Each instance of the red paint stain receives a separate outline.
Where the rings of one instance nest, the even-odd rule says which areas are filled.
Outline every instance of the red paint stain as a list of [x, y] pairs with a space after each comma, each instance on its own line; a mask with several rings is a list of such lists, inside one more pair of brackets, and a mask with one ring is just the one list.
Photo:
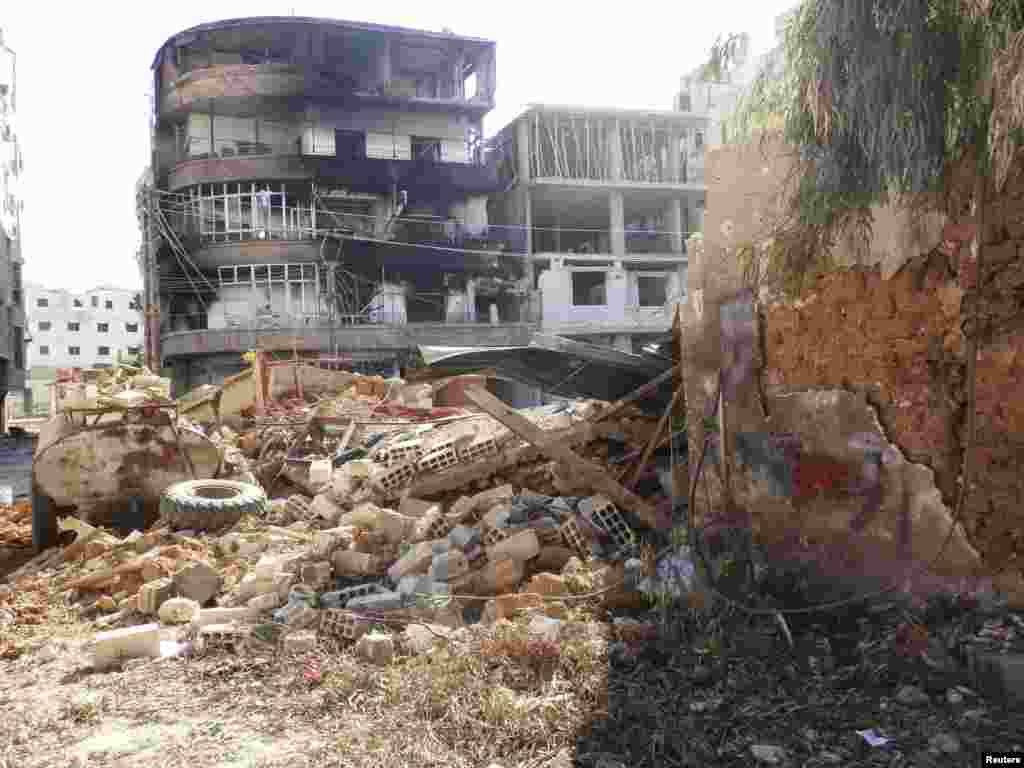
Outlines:
[[822, 494], [844, 490], [848, 487], [851, 472], [848, 466], [836, 460], [825, 457], [800, 457], [795, 466], [793, 475], [795, 496], [793, 502], [800, 503]]

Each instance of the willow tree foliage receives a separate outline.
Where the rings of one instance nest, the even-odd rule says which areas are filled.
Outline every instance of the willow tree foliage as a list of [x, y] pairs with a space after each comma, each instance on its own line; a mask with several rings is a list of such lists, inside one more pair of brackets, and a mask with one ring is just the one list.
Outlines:
[[761, 72], [741, 104], [729, 133], [742, 140], [758, 129], [776, 128], [799, 154], [800, 172], [794, 210], [801, 226], [824, 237], [841, 222], [848, 222], [851, 211], [860, 211], [895, 194], [912, 196], [935, 192], [947, 168], [972, 146], [983, 173], [991, 174], [998, 188], [1003, 185], [1016, 149], [1024, 140], [1024, 2], [1020, 0], [804, 0], [785, 31], [783, 73]]

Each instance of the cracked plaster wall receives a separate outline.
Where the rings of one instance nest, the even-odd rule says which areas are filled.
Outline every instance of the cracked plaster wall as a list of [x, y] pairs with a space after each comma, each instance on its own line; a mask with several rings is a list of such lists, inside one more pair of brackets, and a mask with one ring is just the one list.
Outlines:
[[[959, 280], [938, 267], [920, 271], [900, 268], [912, 257], [932, 251], [942, 237], [941, 216], [923, 222], [898, 209], [878, 209], [870, 255], [841, 243], [834, 256], [848, 267], [822, 277], [799, 301], [760, 305], [758, 337], [753, 345], [754, 370], [726, 401], [728, 465], [712, 461], [707, 474], [711, 507], [722, 511], [723, 471], [729, 471], [735, 507], [749, 513], [763, 540], [794, 541], [843, 552], [856, 569], [869, 564], [880, 575], [906, 557], [929, 562], [949, 531], [965, 439], [964, 339], [961, 332], [963, 285], [972, 278], [971, 264], [960, 252]], [[985, 222], [986, 260], [996, 274], [984, 293], [983, 310], [989, 332], [978, 366], [977, 484], [968, 498], [963, 530], [954, 536], [937, 571], [952, 578], [1003, 572], [996, 580], [1015, 603], [1024, 603], [1024, 581], [1020, 577], [1024, 510], [1024, 398], [1019, 385], [1024, 369], [1024, 182], [1017, 173]], [[708, 154], [709, 184], [704, 241], [692, 241], [688, 301], [684, 310], [691, 456], [698, 455], [719, 368], [737, 359], [722, 331], [720, 309], [743, 289], [735, 248], [765, 236], [770, 215], [784, 202], [789, 161], [781, 145], [764, 142], [743, 147], [724, 147]], [[708, 518], [708, 502], [702, 489], [696, 503], [697, 518]]]

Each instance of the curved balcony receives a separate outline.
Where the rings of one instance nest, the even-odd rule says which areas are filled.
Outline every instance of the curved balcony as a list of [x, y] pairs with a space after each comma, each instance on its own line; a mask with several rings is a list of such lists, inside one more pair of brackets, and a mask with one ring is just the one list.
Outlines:
[[321, 78], [296, 65], [285, 63], [267, 63], [263, 64], [234, 64], [197, 68], [181, 75], [168, 84], [160, 104], [161, 118], [179, 117], [198, 107], [205, 108], [211, 99], [216, 100], [221, 109], [230, 109], [249, 103], [255, 110], [261, 101], [279, 101], [306, 94], [317, 86], [324, 87]]
[[208, 244], [191, 253], [192, 258], [200, 269], [213, 269], [224, 266], [259, 265], [267, 264], [317, 262], [320, 254], [320, 243], [311, 239], [298, 241], [290, 240], [245, 240], [238, 242]]
[[168, 188], [173, 191], [199, 184], [247, 181], [255, 179], [272, 179], [284, 181], [310, 179], [317, 173], [314, 164], [298, 154], [260, 154], [231, 157], [215, 156], [185, 160], [171, 168], [168, 179]]

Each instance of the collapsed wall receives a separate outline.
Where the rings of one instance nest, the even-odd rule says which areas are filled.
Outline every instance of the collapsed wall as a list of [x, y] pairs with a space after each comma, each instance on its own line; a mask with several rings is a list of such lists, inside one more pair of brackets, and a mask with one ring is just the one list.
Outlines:
[[[862, 568], [866, 557], [873, 563], [929, 562], [938, 551], [950, 530], [963, 459], [967, 424], [964, 289], [975, 276], [965, 243], [948, 262], [918, 258], [934, 251], [944, 237], [942, 216], [921, 217], [892, 207], [876, 209], [871, 241], [866, 248], [841, 243], [832, 255], [839, 268], [824, 275], [795, 300], [773, 300], [745, 294], [738, 249], [763, 243], [792, 183], [792, 156], [777, 140], [711, 151], [705, 233], [690, 264], [686, 354], [691, 451], [699, 451], [707, 431], [721, 444], [720, 423], [711, 423], [717, 371], [726, 369], [725, 464], [712, 463], [696, 500], [698, 516], [723, 508], [728, 493], [763, 537], [823, 541]], [[965, 508], [962, 532], [955, 533], [935, 571], [949, 577], [998, 574], [997, 583], [1018, 602], [1024, 601], [1022, 569], [1024, 509], [1024, 399], [1018, 387], [1024, 368], [1024, 179], [1018, 171], [1003, 196], [989, 206], [984, 235], [988, 279], [980, 302], [983, 333], [977, 373], [978, 429], [974, 457], [974, 483]], [[753, 319], [748, 333], [734, 320], [746, 301]]]

